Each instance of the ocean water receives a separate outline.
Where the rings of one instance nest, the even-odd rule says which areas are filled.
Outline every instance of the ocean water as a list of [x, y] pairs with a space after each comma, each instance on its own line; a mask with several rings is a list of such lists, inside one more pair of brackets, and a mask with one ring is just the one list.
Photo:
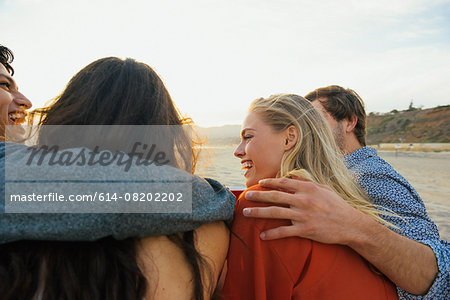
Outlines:
[[237, 145], [218, 146], [213, 145], [209, 146], [203, 146], [199, 158], [195, 173], [200, 176], [205, 177], [209, 177], [217, 180], [228, 187], [238, 187], [245, 188], [243, 172], [241, 169], [240, 160], [233, 155], [233, 153]]
[[[407, 152], [379, 151], [380, 156], [389, 163], [412, 184], [424, 201], [429, 217], [435, 222], [439, 229], [442, 238], [448, 241], [450, 240], [450, 188], [449, 184], [450, 180], [450, 152], [443, 152], [439, 153], [429, 152]], [[237, 145], [207, 145], [202, 148], [196, 170], [196, 174], [200, 176], [213, 178], [225, 185], [233, 188], [245, 188], [243, 173], [240, 166], [240, 160], [232, 155]]]

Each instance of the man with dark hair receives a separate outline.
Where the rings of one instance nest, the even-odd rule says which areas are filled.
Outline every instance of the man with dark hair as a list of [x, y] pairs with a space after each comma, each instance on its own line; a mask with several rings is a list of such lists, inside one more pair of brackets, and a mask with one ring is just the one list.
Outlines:
[[[251, 200], [284, 204], [290, 204], [290, 208], [281, 210], [277, 207], [253, 208], [244, 210], [244, 215], [252, 217], [288, 219], [292, 220], [291, 226], [272, 229], [262, 233], [261, 238], [268, 240], [291, 236], [298, 236], [312, 239], [320, 242], [343, 244], [352, 248], [393, 281], [398, 287], [398, 293], [401, 299], [422, 298], [414, 295], [425, 295], [426, 299], [447, 299], [449, 290], [449, 243], [440, 239], [437, 227], [429, 218], [422, 200], [412, 186], [386, 162], [377, 155], [376, 149], [365, 146], [365, 116], [364, 103], [359, 95], [353, 90], [334, 85], [317, 89], [309, 93], [305, 96], [322, 114], [328, 122], [338, 145], [345, 156], [345, 161], [348, 168], [355, 173], [358, 184], [367, 192], [373, 203], [387, 209], [388, 214], [383, 217], [398, 228], [389, 229], [354, 209], [328, 188], [314, 183], [284, 178], [280, 179], [267, 179], [260, 182], [263, 187], [287, 190], [290, 194], [278, 191], [246, 193]], [[394, 212], [399, 217], [389, 215], [389, 211]]]
[[[359, 95], [354, 91], [350, 89], [345, 89], [339, 86], [334, 85], [314, 90], [305, 96], [305, 98], [313, 103], [324, 115], [331, 127], [336, 141], [341, 150], [345, 149], [344, 154], [350, 153], [362, 146], [366, 146], [366, 115], [363, 102]], [[344, 126], [346, 121], [353, 123], [354, 121], [353, 133], [345, 139]]]

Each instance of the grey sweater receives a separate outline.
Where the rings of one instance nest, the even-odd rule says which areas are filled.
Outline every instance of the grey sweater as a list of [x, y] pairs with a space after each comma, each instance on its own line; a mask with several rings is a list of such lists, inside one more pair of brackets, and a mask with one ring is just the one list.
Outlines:
[[[192, 177], [192, 213], [68, 213], [5, 213], [5, 143], [0, 143], [0, 179], [1, 183], [0, 200], [0, 243], [4, 243], [27, 239], [36, 240], [89, 241], [111, 236], [117, 239], [123, 239], [129, 237], [141, 237], [155, 235], [164, 235], [192, 230], [205, 223], [221, 220], [231, 222], [235, 204], [235, 198], [232, 193], [218, 182], [211, 179], [205, 179], [192, 175], [182, 175]], [[127, 174], [128, 178], [156, 178], [163, 181], [167, 178], [171, 178], [173, 172], [182, 172], [171, 168], [163, 168], [142, 167], [138, 168], [131, 168]], [[29, 156], [29, 147], [17, 144], [8, 144], [8, 162], [13, 162], [13, 167], [17, 166], [17, 170], [22, 170]], [[78, 173], [80, 169], [73, 170], [69, 168], [56, 165], [50, 166], [44, 164], [39, 167], [43, 175], [49, 173], [55, 178], [67, 176], [67, 172]], [[95, 176], [101, 181], [107, 172], [109, 177], [113, 172], [119, 172], [118, 166], [111, 165], [109, 166], [94, 166], [89, 168], [89, 177]], [[74, 174], [79, 176], [83, 174]]]

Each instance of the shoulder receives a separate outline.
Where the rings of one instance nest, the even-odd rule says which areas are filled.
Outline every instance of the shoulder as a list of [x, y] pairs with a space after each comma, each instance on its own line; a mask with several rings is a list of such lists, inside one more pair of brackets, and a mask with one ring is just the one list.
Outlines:
[[276, 205], [270, 203], [258, 202], [249, 200], [246, 196], [249, 192], [256, 191], [269, 191], [269, 189], [263, 188], [258, 184], [249, 188], [241, 193], [237, 201], [234, 216], [233, 226], [233, 230], [242, 231], [246, 232], [254, 228], [261, 231], [265, 230], [279, 226], [285, 226], [291, 224], [289, 220], [276, 219], [262, 218], [248, 218], [243, 215], [243, 210], [246, 208], [252, 208], [277, 207], [286, 207], [288, 206]]
[[[375, 149], [372, 149], [375, 151], [366, 151], [368, 154], [363, 159], [355, 160], [349, 165], [349, 169], [353, 172], [359, 185], [360, 185], [370, 194], [371, 191], [375, 191], [379, 193], [391, 193], [397, 191], [404, 191], [408, 193], [414, 194], [414, 197], [418, 197], [418, 195], [410, 183], [387, 162], [385, 160], [378, 156]], [[364, 147], [370, 149], [369, 147]]]
[[423, 215], [425, 208], [422, 200], [416, 191], [409, 182], [388, 163], [377, 155], [373, 155], [367, 157], [352, 166], [351, 171], [353, 171], [357, 182], [366, 192], [374, 203], [392, 210], [402, 215], [404, 211], [420, 210]]
[[396, 176], [399, 175], [392, 166], [379, 156], [376, 149], [368, 147], [363, 147], [350, 154], [345, 157], [349, 168], [356, 173], [362, 175], [369, 174], [392, 175]]
[[[291, 220], [263, 218], [257, 218], [247, 217], [243, 215], [243, 208], [253, 208], [257, 207], [262, 208], [275, 206], [274, 204], [250, 201], [246, 197], [247, 193], [251, 191], [269, 191], [258, 185], [255, 185], [243, 192], [240, 196], [237, 202], [237, 207], [235, 213], [235, 219], [233, 223], [232, 232], [236, 234], [240, 239], [247, 244], [248, 248], [259, 249], [258, 251], [267, 251], [272, 257], [276, 257], [287, 269], [291, 269], [290, 264], [298, 265], [301, 257], [307, 257], [311, 250], [312, 244], [316, 242], [307, 239], [298, 237], [290, 237], [273, 240], [261, 240], [259, 236], [261, 232], [283, 226], [291, 226]], [[234, 240], [234, 234], [231, 239]]]
[[[205, 293], [207, 290], [214, 291], [220, 275], [224, 266], [228, 251], [230, 242], [230, 234], [228, 229], [224, 222], [220, 221], [202, 225], [194, 231], [195, 235], [195, 246], [200, 255], [205, 259], [206, 266], [202, 269], [203, 277], [205, 280]], [[205, 295], [206, 299], [212, 295]], [[207, 286], [211, 289], [206, 288]]]
[[424, 203], [420, 196], [411, 184], [388, 163], [377, 155], [371, 155], [353, 165], [351, 169], [354, 173], [357, 182], [365, 191], [374, 204], [378, 205], [380, 210], [387, 210], [393, 212], [399, 216], [384, 215], [383, 218], [395, 225], [400, 229], [393, 229], [400, 233], [416, 240], [428, 238], [437, 239], [439, 236], [436, 225], [429, 219]]
[[[173, 298], [180, 299], [190, 299], [194, 292], [193, 275], [191, 266], [181, 248], [173, 242], [166, 236], [158, 236], [156, 237], [149, 237], [141, 239], [137, 249], [141, 269], [149, 282], [149, 288], [146, 295], [150, 298], [161, 299]], [[202, 225], [194, 231], [195, 237], [195, 247], [198, 253], [205, 259], [206, 265], [200, 265], [200, 271], [204, 280], [204, 286], [210, 286], [213, 291], [225, 261], [229, 242], [229, 234], [228, 230], [223, 222], [216, 222]], [[211, 295], [205, 295], [206, 299]]]
[[246, 196], [248, 192], [257, 191], [270, 191], [270, 189], [264, 188], [262, 187], [258, 184], [255, 185], [250, 187], [243, 191], [238, 198], [236, 202], [236, 206], [239, 207], [245, 208], [246, 207], [263, 207], [272, 206], [273, 204], [266, 203], [262, 202], [257, 202], [248, 200]]
[[195, 230], [195, 236], [196, 246], [200, 253], [204, 255], [209, 256], [208, 254], [212, 254], [216, 258], [220, 257], [225, 258], [226, 254], [228, 250], [229, 240], [229, 231], [227, 227], [224, 222], [220, 221], [209, 223], [201, 226]]
[[236, 199], [230, 190], [217, 181], [209, 178], [203, 178], [193, 175], [192, 186], [193, 213], [195, 218], [204, 218], [208, 217], [212, 218], [208, 221], [223, 220], [231, 222], [233, 216], [233, 212], [235, 208]]

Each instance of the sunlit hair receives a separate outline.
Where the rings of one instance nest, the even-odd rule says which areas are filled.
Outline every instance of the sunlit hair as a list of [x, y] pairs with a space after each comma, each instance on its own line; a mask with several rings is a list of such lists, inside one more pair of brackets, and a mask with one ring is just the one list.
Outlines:
[[[73, 76], [62, 93], [58, 96], [46, 107], [29, 112], [29, 123], [42, 125], [191, 125], [193, 121], [189, 118], [183, 118], [171, 98], [164, 84], [156, 72], [148, 65], [130, 58], [122, 59], [115, 57], [106, 57], [92, 62]], [[173, 136], [173, 152], [167, 155], [177, 155], [177, 159], [173, 160], [178, 168], [194, 172], [197, 159], [197, 151], [192, 145], [192, 138], [179, 126], [167, 126], [160, 129], [170, 131], [166, 135]], [[61, 141], [60, 137], [64, 135], [56, 131], [62, 129], [53, 127], [43, 127], [39, 132], [39, 145], [52, 144], [54, 138], [59, 139], [54, 143], [67, 148], [84, 147], [89, 147], [86, 140], [73, 140]], [[128, 145], [116, 137], [114, 141], [111, 141], [110, 147], [102, 150], [125, 151], [120, 149], [120, 145]], [[120, 136], [133, 140], [133, 129], [122, 126]], [[147, 139], [143, 138], [141, 140], [152, 140], [152, 136], [148, 136]]]
[[254, 100], [249, 107], [249, 111], [256, 113], [262, 118], [264, 122], [272, 127], [274, 131], [281, 132], [294, 125], [298, 132], [298, 139], [294, 147], [284, 153], [278, 177], [289, 177], [295, 175], [307, 180], [326, 185], [330, 187], [353, 207], [370, 216], [381, 223], [390, 225], [380, 217], [381, 212], [371, 203], [367, 195], [357, 184], [352, 177], [344, 163], [342, 155], [334, 140], [331, 130], [319, 111], [307, 100], [300, 96], [292, 94], [280, 94]]

